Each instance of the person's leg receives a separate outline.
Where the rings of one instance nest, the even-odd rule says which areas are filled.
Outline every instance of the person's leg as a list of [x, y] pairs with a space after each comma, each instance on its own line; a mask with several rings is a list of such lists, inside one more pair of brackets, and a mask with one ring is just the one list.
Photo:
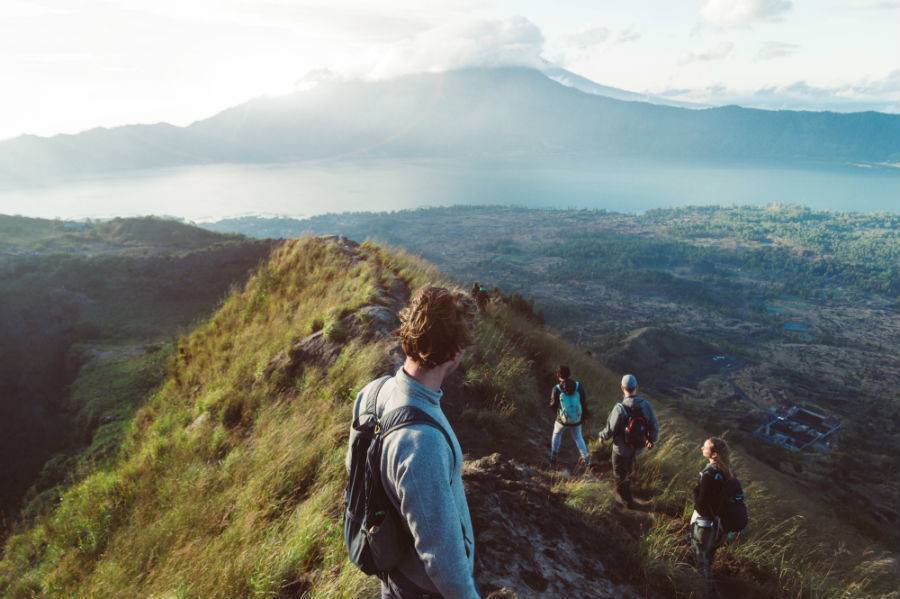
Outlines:
[[712, 566], [714, 554], [716, 548], [718, 531], [717, 527], [702, 527], [696, 521], [691, 527], [691, 543], [697, 566], [704, 578], [705, 587], [707, 596], [712, 596], [715, 592], [715, 588], [712, 573]]
[[707, 548], [709, 533], [708, 535], [709, 528], [702, 527], [697, 523], [691, 524], [691, 544], [697, 566], [704, 578], [708, 578], [708, 574], [710, 569], [709, 558]]
[[589, 465], [590, 459], [588, 449], [585, 442], [581, 425], [571, 427], [574, 440], [580, 455], [585, 464]]
[[561, 445], [562, 433], [565, 427], [558, 422], [555, 422], [552, 436], [550, 458], [550, 462], [551, 466], [555, 466], [558, 453]]
[[715, 532], [709, 552], [709, 561], [710, 571], [712, 568], [716, 552], [718, 549], [724, 542], [726, 534], [722, 530], [720, 525], [718, 525], [714, 528]]
[[620, 498], [630, 506], [633, 502], [630, 486], [630, 477], [633, 466], [634, 456], [625, 457], [613, 451], [612, 456], [613, 471], [616, 478], [616, 491]]

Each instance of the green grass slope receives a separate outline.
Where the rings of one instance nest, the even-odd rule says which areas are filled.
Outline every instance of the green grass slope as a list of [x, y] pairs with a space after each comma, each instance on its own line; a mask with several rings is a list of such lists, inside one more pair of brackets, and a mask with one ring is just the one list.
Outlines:
[[[358, 389], [377, 375], [395, 369], [400, 357], [391, 333], [396, 311], [415, 287], [448, 281], [431, 267], [407, 255], [336, 239], [306, 238], [283, 243], [242, 289], [234, 291], [210, 319], [176, 342], [165, 379], [133, 417], [115, 458], [102, 462], [65, 492], [58, 506], [8, 538], [0, 560], [0, 592], [9, 597], [374, 597], [377, 586], [347, 563], [341, 536], [341, 504], [345, 479], [344, 460], [352, 401]], [[476, 526], [477, 576], [486, 592], [506, 587], [519, 596], [698, 596], [697, 576], [686, 563], [685, 527], [689, 513], [688, 493], [701, 464], [696, 448], [707, 433], [680, 419], [676, 406], [660, 406], [664, 440], [640, 465], [639, 493], [652, 506], [646, 511], [624, 511], [612, 501], [607, 449], [592, 445], [598, 468], [582, 478], [545, 470], [542, 464], [553, 420], [544, 406], [554, 364], [568, 361], [592, 393], [593, 413], [587, 429], [595, 433], [616, 396], [616, 378], [586, 356], [544, 330], [528, 312], [497, 301], [478, 320], [475, 345], [467, 353], [463, 369], [446, 384], [445, 406], [467, 454], [465, 479]], [[841, 524], [826, 514], [811, 513], [805, 498], [785, 492], [790, 484], [748, 457], [738, 456], [738, 469], [746, 482], [753, 525], [741, 543], [723, 549], [718, 570], [731, 596], [804, 597], [898, 596], [893, 558], [840, 541]]]

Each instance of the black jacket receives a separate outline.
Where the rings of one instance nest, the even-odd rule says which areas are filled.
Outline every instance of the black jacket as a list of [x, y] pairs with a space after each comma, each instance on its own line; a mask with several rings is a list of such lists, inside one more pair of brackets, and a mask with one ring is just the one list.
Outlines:
[[725, 475], [713, 464], [709, 464], [701, 473], [693, 492], [694, 496], [695, 509], [703, 518], [710, 519], [723, 516], [725, 507]]

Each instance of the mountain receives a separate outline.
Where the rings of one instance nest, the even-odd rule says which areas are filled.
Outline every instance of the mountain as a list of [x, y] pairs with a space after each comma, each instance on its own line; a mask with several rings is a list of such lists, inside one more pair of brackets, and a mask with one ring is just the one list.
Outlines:
[[144, 218], [82, 223], [0, 216], [0, 413], [0, 523], [18, 512], [23, 503], [37, 506], [58, 500], [59, 486], [86, 464], [111, 458], [137, 404], [165, 375], [172, 337], [212, 311], [232, 285], [241, 284], [274, 243], [214, 233], [171, 220]]
[[560, 67], [543, 59], [539, 70], [549, 78], [563, 85], [577, 89], [585, 93], [602, 96], [624, 101], [639, 102], [668, 106], [697, 109], [710, 108], [710, 106], [696, 103], [674, 100], [659, 96], [634, 92], [601, 84]]
[[872, 112], [847, 114], [756, 110], [733, 106], [695, 110], [614, 99], [558, 83], [537, 70], [508, 68], [465, 70], [408, 76], [388, 81], [325, 81], [313, 89], [279, 97], [261, 97], [182, 128], [164, 124], [131, 126], [44, 138], [26, 136], [0, 143], [0, 178], [14, 182], [40, 181], [53, 176], [82, 176], [133, 169], [220, 162], [272, 162], [367, 156], [400, 157], [536, 157], [557, 155], [590, 158], [637, 157], [670, 160], [900, 162], [900, 116]]
[[[58, 502], [47, 506], [7, 539], [0, 561], [0, 592], [7, 596], [122, 597], [363, 597], [377, 594], [377, 580], [363, 576], [347, 560], [340, 527], [346, 445], [353, 398], [367, 381], [398, 368], [397, 312], [420, 285], [454, 284], [432, 266], [408, 255], [332, 236], [285, 241], [242, 287], [234, 290], [213, 315], [177, 341], [165, 378], [145, 396], [113, 458], [75, 478]], [[696, 449], [706, 432], [680, 415], [678, 404], [657, 403], [663, 430], [660, 445], [641, 460], [635, 484], [645, 508], [627, 511], [614, 502], [608, 448], [592, 442], [596, 468], [582, 476], [546, 469], [546, 450], [554, 417], [545, 404], [557, 363], [569, 363], [593, 396], [588, 431], [597, 431], [617, 394], [616, 376], [543, 328], [528, 304], [496, 291], [476, 323], [475, 340], [458, 371], [445, 383], [442, 404], [465, 450], [464, 480], [475, 526], [476, 576], [486, 598], [698, 596], [703, 583], [688, 566], [685, 536], [690, 490], [702, 461]], [[739, 451], [736, 457], [753, 523], [740, 542], [722, 547], [717, 557], [722, 597], [838, 596], [850, 587], [861, 596], [886, 595], [897, 588], [891, 558], [865, 548], [842, 521], [821, 508], [815, 495], [796, 491], [791, 478]], [[574, 450], [567, 445], [564, 460], [574, 463]], [[835, 560], [834, 538], [845, 548]]]

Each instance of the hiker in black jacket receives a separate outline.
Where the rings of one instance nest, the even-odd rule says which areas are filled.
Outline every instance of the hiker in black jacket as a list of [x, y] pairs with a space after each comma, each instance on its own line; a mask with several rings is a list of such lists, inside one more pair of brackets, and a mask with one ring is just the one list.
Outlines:
[[713, 591], [712, 575], [712, 565], [715, 553], [723, 538], [721, 519], [724, 514], [726, 502], [725, 484], [733, 475], [729, 455], [729, 449], [724, 439], [713, 437], [706, 440], [701, 448], [702, 454], [709, 462], [702, 472], [694, 489], [694, 500], [695, 506], [690, 525], [692, 547], [698, 566], [706, 581], [708, 593]]
[[601, 431], [599, 437], [601, 441], [613, 439], [612, 460], [613, 471], [617, 481], [616, 489], [620, 500], [632, 509], [638, 508], [631, 491], [630, 481], [637, 455], [644, 449], [651, 449], [659, 439], [659, 425], [652, 407], [646, 399], [637, 395], [637, 381], [635, 375], [627, 374], [622, 378], [621, 386], [624, 397], [621, 402], [615, 404], [609, 415], [605, 429]]
[[555, 467], [564, 431], [570, 431], [580, 455], [579, 467], [587, 469], [590, 465], [590, 456], [582, 432], [582, 423], [588, 416], [585, 390], [581, 381], [571, 378], [571, 372], [568, 366], [560, 365], [556, 374], [558, 382], [551, 391], [550, 406], [556, 414], [551, 444], [550, 463], [551, 467]]

